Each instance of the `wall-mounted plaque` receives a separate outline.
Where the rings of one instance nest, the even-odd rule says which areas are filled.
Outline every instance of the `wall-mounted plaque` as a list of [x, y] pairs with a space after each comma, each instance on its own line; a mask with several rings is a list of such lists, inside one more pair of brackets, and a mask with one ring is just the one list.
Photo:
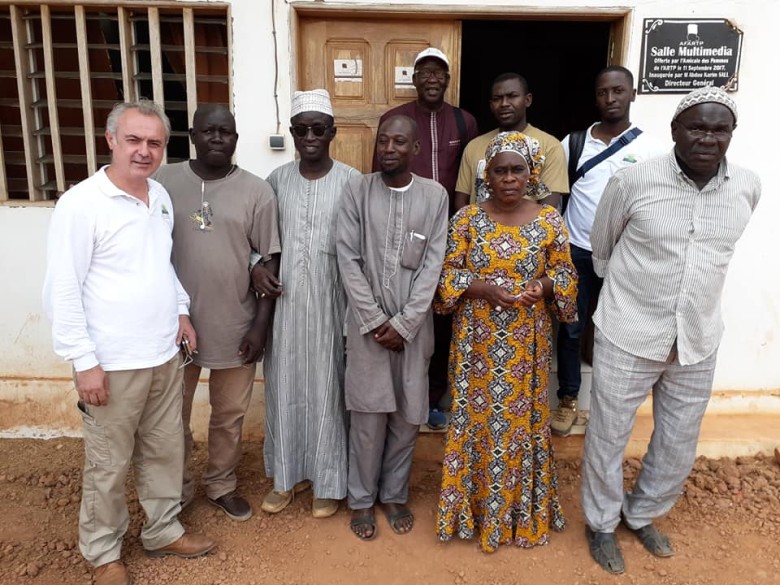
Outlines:
[[703, 86], [719, 86], [735, 92], [738, 88], [738, 76], [743, 32], [726, 19], [677, 19], [652, 18], [644, 20], [642, 50], [642, 67], [639, 88], [641, 94], [682, 94]]

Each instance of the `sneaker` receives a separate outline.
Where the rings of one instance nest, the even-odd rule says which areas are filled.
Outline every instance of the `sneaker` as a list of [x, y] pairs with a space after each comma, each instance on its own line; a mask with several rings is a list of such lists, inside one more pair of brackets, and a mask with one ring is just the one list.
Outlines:
[[149, 550], [145, 551], [147, 556], [157, 558], [168, 556], [176, 556], [182, 558], [195, 558], [206, 554], [216, 546], [215, 542], [203, 535], [185, 533], [182, 537], [170, 544], [159, 549]]
[[214, 499], [209, 498], [209, 503], [221, 509], [231, 519], [237, 521], [245, 521], [252, 517], [252, 510], [249, 503], [235, 491]]
[[553, 433], [559, 436], [564, 437], [568, 436], [571, 432], [572, 427], [577, 417], [577, 399], [572, 397], [563, 397], [559, 402], [558, 408], [553, 411], [551, 419], [551, 429]]
[[131, 585], [131, 581], [122, 562], [118, 561], [114, 561], [97, 567], [94, 572], [95, 580], [95, 585]]
[[429, 410], [429, 416], [427, 422], [427, 426], [432, 430], [442, 430], [446, 428], [448, 423], [447, 419], [444, 413], [435, 408]]

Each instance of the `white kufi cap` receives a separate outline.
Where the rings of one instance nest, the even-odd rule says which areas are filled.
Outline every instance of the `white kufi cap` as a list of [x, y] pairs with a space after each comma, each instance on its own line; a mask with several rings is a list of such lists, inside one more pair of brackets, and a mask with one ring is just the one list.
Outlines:
[[736, 124], [737, 120], [737, 108], [736, 103], [726, 91], [726, 90], [720, 87], [710, 86], [695, 89], [685, 96], [680, 102], [674, 114], [673, 121], [686, 110], [698, 104], [705, 103], [718, 103], [726, 107], [732, 112]]
[[291, 118], [304, 112], [319, 112], [333, 117], [333, 111], [329, 92], [323, 89], [315, 89], [310, 91], [296, 91], [293, 95], [292, 101]]

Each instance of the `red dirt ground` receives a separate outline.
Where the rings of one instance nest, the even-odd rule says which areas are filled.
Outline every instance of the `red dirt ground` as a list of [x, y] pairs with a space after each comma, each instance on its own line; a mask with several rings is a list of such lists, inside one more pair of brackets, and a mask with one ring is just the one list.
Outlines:
[[[673, 585], [780, 584], [780, 463], [769, 457], [711, 460], [699, 459], [677, 506], [658, 525], [670, 535], [678, 554], [670, 559], [657, 559], [647, 554], [631, 534], [619, 528], [618, 537], [626, 557], [627, 573], [619, 578], [607, 575], [594, 564], [587, 551], [578, 495], [579, 466], [577, 461], [558, 462], [562, 500], [569, 524], [565, 532], [553, 535], [549, 545], [528, 550], [502, 546], [496, 554], [483, 554], [474, 542], [440, 543], [434, 535], [434, 518], [441, 468], [438, 462], [417, 456], [413, 472], [410, 503], [418, 521], [412, 533], [401, 537], [393, 534], [380, 514], [377, 540], [363, 543], [349, 532], [346, 507], [329, 520], [315, 520], [310, 516], [311, 492], [301, 494], [288, 509], [273, 518], [259, 511], [260, 501], [272, 484], [263, 475], [260, 443], [247, 443], [239, 472], [240, 487], [254, 505], [257, 514], [245, 523], [234, 523], [208, 504], [201, 493], [195, 503], [182, 514], [182, 521], [192, 530], [206, 533], [219, 541], [217, 550], [205, 558], [193, 560], [145, 558], [138, 537], [143, 517], [129, 480], [131, 523], [124, 545], [124, 557], [136, 584], [171, 585], [349, 584], [366, 582], [380, 584], [472, 585], [547, 584], [555, 585], [650, 584]], [[83, 453], [80, 441], [73, 439], [44, 440], [0, 440], [0, 584], [70, 585], [91, 583], [91, 571], [77, 549], [77, 523]], [[641, 464], [636, 459], [625, 462], [627, 485], [632, 482]], [[203, 469], [205, 453], [202, 445], [196, 446], [196, 467]], [[421, 442], [441, 442], [441, 437], [427, 436]]]

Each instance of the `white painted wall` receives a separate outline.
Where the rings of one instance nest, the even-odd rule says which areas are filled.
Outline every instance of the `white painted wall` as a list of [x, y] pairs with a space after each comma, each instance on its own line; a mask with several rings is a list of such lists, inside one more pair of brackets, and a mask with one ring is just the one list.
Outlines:
[[[729, 158], [755, 170], [762, 176], [765, 194], [736, 252], [724, 292], [723, 307], [726, 332], [720, 351], [711, 412], [780, 412], [780, 275], [775, 230], [780, 211], [780, 178], [771, 171], [777, 168], [775, 139], [780, 128], [773, 109], [780, 84], [775, 73], [777, 24], [780, 20], [780, 3], [775, 0], [589, 0], [587, 9], [575, 0], [540, 0], [536, 3], [481, 1], [480, 7], [499, 6], [516, 14], [524, 5], [531, 11], [542, 5], [547, 13], [594, 12], [632, 7], [626, 65], [636, 73], [639, 69], [642, 19], [652, 17], [729, 17], [745, 32], [739, 91], [735, 96], [740, 110], [740, 122], [729, 151]], [[40, 299], [46, 235], [51, 207], [30, 206], [22, 207], [0, 206], [0, 404], [0, 430], [78, 431], [69, 366], [52, 354], [49, 327], [41, 312]], [[241, 166], [262, 176], [293, 158], [292, 143], [287, 137], [288, 150], [276, 153], [268, 148], [268, 136], [277, 132], [274, 96], [273, 43], [270, 0], [232, 0], [234, 101], [240, 136], [236, 158]], [[273, 4], [276, 16], [279, 72], [278, 92], [282, 134], [286, 133], [294, 75], [294, 48], [290, 25], [295, 7], [315, 3], [277, 0]], [[633, 108], [633, 119], [670, 143], [669, 122], [680, 96], [639, 96]], [[420, 0], [416, 10], [443, 10], [443, 18], [458, 10], [473, 11], [474, 0]], [[326, 0], [315, 4], [319, 7], [337, 6], [359, 10], [396, 5], [410, 7], [413, 0], [403, 2], [342, 0], [337, 3]], [[258, 390], [247, 427], [254, 436], [261, 431], [261, 394]], [[197, 432], [203, 432], [208, 404], [200, 391], [194, 417]]]

